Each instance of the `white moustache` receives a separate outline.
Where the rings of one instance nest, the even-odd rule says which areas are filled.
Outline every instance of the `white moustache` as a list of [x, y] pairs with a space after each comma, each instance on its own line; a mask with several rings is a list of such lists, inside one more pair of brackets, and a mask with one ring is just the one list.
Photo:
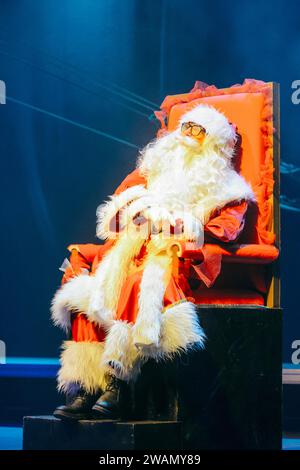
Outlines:
[[192, 137], [183, 135], [184, 134], [179, 133], [174, 136], [174, 140], [180, 144], [187, 147], [194, 149], [194, 150], [199, 149], [202, 147], [202, 144]]

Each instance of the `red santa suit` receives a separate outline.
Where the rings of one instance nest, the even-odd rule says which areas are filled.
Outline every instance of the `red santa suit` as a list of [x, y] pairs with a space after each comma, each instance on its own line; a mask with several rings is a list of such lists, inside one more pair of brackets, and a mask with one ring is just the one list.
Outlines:
[[[184, 115], [181, 122], [199, 123], [206, 131], [205, 141], [201, 144], [181, 135], [180, 128], [150, 144], [142, 151], [135, 171], [125, 179], [108, 202], [98, 207], [97, 236], [108, 241], [103, 245], [70, 245], [70, 265], [65, 272], [62, 286], [55, 295], [52, 305], [52, 317], [56, 324], [72, 332], [72, 340], [64, 342], [58, 381], [59, 388], [66, 391], [76, 382], [90, 392], [105, 387], [105, 374], [109, 372], [124, 380], [134, 379], [139, 372], [142, 363], [150, 357], [158, 360], [197, 347], [203, 347], [205, 335], [199, 323], [189, 282], [189, 277], [196, 276], [210, 288], [220, 271], [221, 258], [205, 252], [204, 236], [214, 237], [223, 242], [235, 241], [243, 229], [248, 202], [254, 200], [252, 190], [245, 180], [233, 169], [231, 160], [234, 154], [235, 130], [221, 113], [206, 105], [199, 105]], [[191, 243], [197, 244], [199, 257], [196, 265], [185, 256]]]

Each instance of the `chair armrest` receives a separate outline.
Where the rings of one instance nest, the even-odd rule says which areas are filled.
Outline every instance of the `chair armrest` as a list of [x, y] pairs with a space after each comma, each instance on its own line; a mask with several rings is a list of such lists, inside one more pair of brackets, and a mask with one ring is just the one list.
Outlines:
[[180, 256], [183, 258], [199, 260], [204, 259], [203, 252], [204, 250], [206, 254], [222, 255], [222, 262], [234, 263], [257, 264], [267, 264], [271, 263], [277, 259], [279, 255], [279, 250], [274, 245], [258, 244], [235, 244], [229, 245], [205, 244], [202, 248], [198, 248], [192, 243], [182, 243]]

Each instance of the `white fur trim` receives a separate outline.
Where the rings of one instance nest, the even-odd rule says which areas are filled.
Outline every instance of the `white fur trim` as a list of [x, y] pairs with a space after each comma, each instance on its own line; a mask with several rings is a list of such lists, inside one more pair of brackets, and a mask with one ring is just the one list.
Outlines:
[[138, 213], [143, 212], [150, 206], [153, 204], [152, 194], [148, 193], [134, 201], [129, 205], [128, 204], [122, 213], [121, 220], [122, 225], [126, 226], [127, 224], [131, 222]]
[[95, 342], [86, 342], [64, 341], [62, 348], [63, 350], [60, 358], [61, 364], [57, 379], [58, 383], [58, 390], [68, 393], [74, 386], [74, 384], [78, 384], [83, 387], [88, 392], [94, 393], [99, 389], [103, 390], [106, 384], [105, 377], [107, 370], [102, 363], [103, 343]]
[[79, 312], [86, 312], [89, 305], [89, 301], [93, 286], [93, 278], [86, 274], [81, 274], [71, 279], [58, 289], [51, 303], [51, 314], [54, 324], [67, 331], [70, 329], [70, 311], [73, 310]]
[[235, 130], [232, 125], [230, 125], [225, 115], [212, 106], [205, 104], [197, 104], [196, 106], [182, 116], [180, 120], [180, 127], [183, 122], [194, 122], [202, 126], [206, 129], [208, 136], [213, 139], [216, 144], [224, 149], [229, 143], [233, 146], [236, 140], [236, 134]]
[[114, 318], [122, 286], [128, 274], [129, 267], [132, 260], [139, 252], [145, 240], [138, 237], [131, 237], [129, 233], [123, 233], [120, 237], [110, 251], [108, 252], [100, 263], [94, 275], [94, 287], [88, 311], [88, 317], [97, 319], [99, 323], [110, 327]]
[[118, 377], [119, 379], [128, 381], [134, 379], [140, 371], [140, 361], [138, 358], [138, 352], [134, 345], [133, 346], [131, 325], [123, 321], [115, 321], [108, 334], [106, 337], [104, 351], [102, 358], [102, 362], [106, 368], [110, 369], [111, 373]]
[[114, 312], [108, 308], [105, 302], [104, 282], [105, 276], [109, 268], [109, 261], [111, 254], [110, 250], [109, 253], [103, 258], [98, 267], [93, 277], [93, 290], [92, 290], [88, 307], [86, 314], [89, 319], [94, 319], [95, 322], [108, 328], [112, 325], [114, 318]]
[[144, 357], [151, 357], [157, 360], [172, 358], [177, 354], [188, 351], [192, 349], [204, 348], [205, 335], [199, 323], [195, 305], [192, 302], [184, 301], [168, 308], [162, 315], [161, 334], [160, 343], [158, 347], [145, 348], [141, 353]]
[[111, 221], [121, 209], [125, 208], [127, 204], [139, 198], [144, 195], [146, 191], [143, 185], [136, 185], [127, 189], [118, 195], [114, 195], [110, 196], [110, 200], [100, 205], [97, 209], [97, 224], [96, 233], [99, 238], [105, 240], [109, 238], [116, 238], [117, 232], [110, 230], [110, 225]]
[[135, 346], [140, 349], [144, 347], [154, 346], [158, 346], [160, 337], [162, 316], [163, 302], [164, 293], [166, 288], [166, 283], [168, 271], [171, 263], [171, 257], [166, 254], [150, 256], [149, 254], [143, 273], [140, 288], [138, 304], [139, 308], [136, 322], [133, 328], [133, 339]]
[[51, 312], [52, 318], [55, 324], [67, 331], [70, 327], [70, 311], [72, 310], [85, 313], [89, 320], [105, 327], [108, 329], [112, 326], [122, 286], [128, 274], [129, 267], [132, 260], [139, 252], [144, 242], [143, 237], [135, 236], [131, 236], [131, 233], [126, 232], [117, 240], [116, 244], [112, 247], [99, 264], [94, 275], [82, 274], [73, 278], [64, 284], [56, 293], [52, 301]]

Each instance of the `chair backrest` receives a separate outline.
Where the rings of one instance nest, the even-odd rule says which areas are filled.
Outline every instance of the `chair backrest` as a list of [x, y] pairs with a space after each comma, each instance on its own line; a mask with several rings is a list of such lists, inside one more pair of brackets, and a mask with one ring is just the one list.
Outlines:
[[[276, 228], [274, 224], [273, 198], [274, 184], [274, 166], [273, 151], [274, 143], [273, 134], [274, 124], [273, 120], [274, 108], [273, 104], [274, 84], [253, 80], [245, 80], [244, 84], [221, 89], [198, 82], [190, 93], [171, 96], [167, 96], [161, 106], [161, 112], [156, 113], [165, 129], [170, 131], [176, 128], [181, 116], [197, 104], [204, 103], [211, 105], [225, 114], [229, 121], [235, 124], [241, 137], [241, 148], [239, 158], [239, 171], [252, 186], [257, 198], [257, 208], [252, 208], [252, 212], [248, 218], [247, 226], [242, 239], [242, 243], [257, 243], [274, 244]], [[167, 127], [164, 123], [167, 119]]]

